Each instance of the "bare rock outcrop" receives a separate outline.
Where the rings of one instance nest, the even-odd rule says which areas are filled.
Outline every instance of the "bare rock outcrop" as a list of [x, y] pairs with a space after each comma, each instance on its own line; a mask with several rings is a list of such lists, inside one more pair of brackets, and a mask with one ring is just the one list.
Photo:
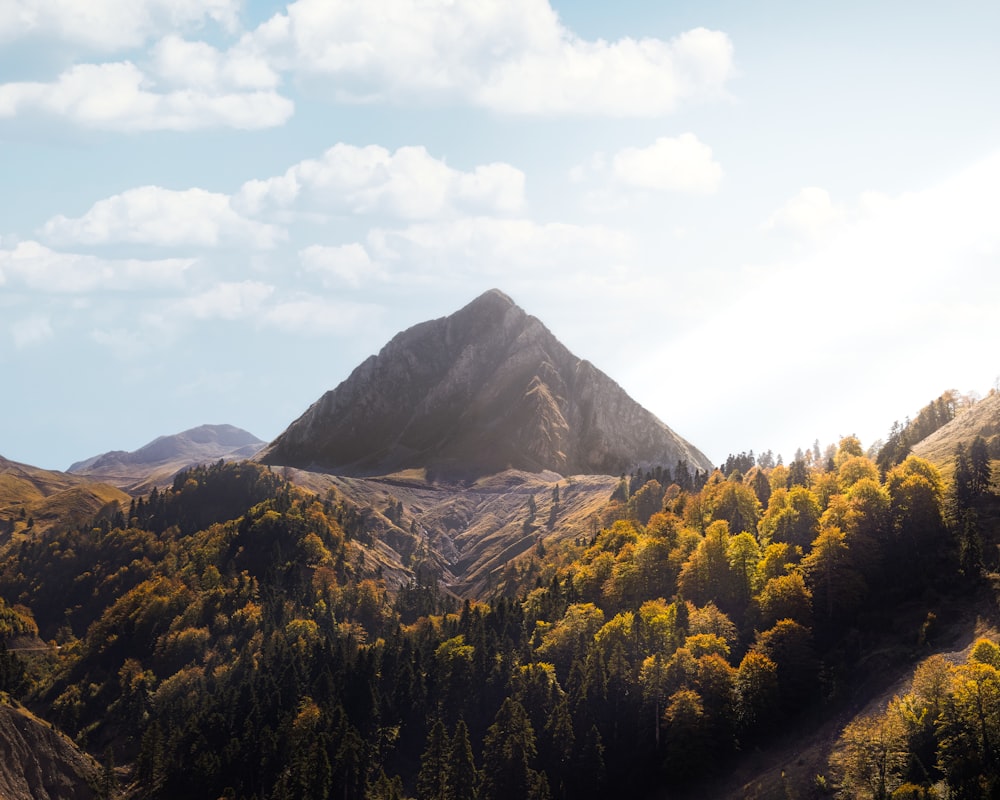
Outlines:
[[264, 463], [363, 476], [423, 467], [445, 478], [472, 478], [513, 468], [533, 472], [549, 470], [562, 474], [614, 474], [656, 464], [673, 468], [682, 459], [692, 470], [712, 468], [706, 456], [629, 397], [611, 378], [571, 353], [536, 318], [527, 314], [502, 292], [491, 290], [450, 316], [417, 325], [395, 336], [378, 355], [366, 359], [339, 387], [327, 392], [258, 456]]

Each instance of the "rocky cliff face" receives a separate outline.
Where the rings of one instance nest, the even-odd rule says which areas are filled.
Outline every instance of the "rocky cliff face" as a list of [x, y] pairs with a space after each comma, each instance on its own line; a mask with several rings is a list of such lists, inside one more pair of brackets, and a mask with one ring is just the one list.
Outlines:
[[660, 465], [673, 467], [682, 459], [692, 468], [709, 469], [712, 463], [699, 451], [629, 397], [614, 381], [590, 364], [575, 357], [536, 318], [529, 316], [500, 291], [491, 290], [449, 317], [422, 323], [395, 336], [378, 355], [365, 360], [338, 388], [328, 392], [260, 454], [263, 462], [354, 475], [377, 475], [424, 467], [443, 477], [473, 477], [512, 468], [535, 472], [550, 470], [562, 474], [616, 474], [642, 466]]

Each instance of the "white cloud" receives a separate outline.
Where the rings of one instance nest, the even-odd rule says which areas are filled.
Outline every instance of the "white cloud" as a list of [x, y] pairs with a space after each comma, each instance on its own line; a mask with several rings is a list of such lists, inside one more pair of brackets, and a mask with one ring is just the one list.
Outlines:
[[111, 51], [138, 46], [164, 32], [197, 27], [208, 21], [215, 22], [232, 31], [238, 27], [238, 16], [241, 0], [85, 0], [5, 0], [0, 5], [0, 42], [28, 36], [53, 39], [76, 44], [101, 51]]
[[716, 191], [724, 175], [721, 165], [713, 160], [711, 148], [691, 133], [684, 133], [677, 137], [660, 137], [650, 146], [643, 148], [630, 147], [619, 151], [612, 160], [612, 171], [614, 179], [627, 186], [651, 189], [706, 194]]
[[803, 237], [817, 237], [827, 232], [844, 221], [846, 216], [845, 211], [842, 207], [834, 204], [828, 192], [820, 187], [804, 187], [799, 193], [771, 215], [763, 225], [764, 230], [786, 231]]
[[112, 63], [76, 65], [63, 72], [54, 82], [20, 82], [0, 84], [0, 119], [32, 113], [41, 113], [67, 119], [87, 128], [132, 132], [159, 130], [187, 131], [219, 127], [257, 129], [283, 125], [293, 113], [293, 103], [272, 90], [236, 91], [215, 91], [190, 87], [160, 92], [137, 66], [128, 61]]
[[285, 232], [277, 227], [244, 218], [232, 208], [229, 196], [196, 188], [180, 191], [170, 190], [156, 186], [142, 186], [96, 202], [81, 218], [70, 218], [60, 215], [47, 221], [41, 230], [48, 239], [62, 243], [103, 244], [117, 242], [139, 243], [163, 246], [197, 245], [201, 246], [242, 245], [259, 248], [271, 248], [284, 238]]
[[456, 170], [429, 155], [424, 147], [401, 147], [394, 152], [375, 145], [360, 147], [339, 143], [326, 151], [320, 159], [309, 159], [294, 165], [281, 176], [247, 182], [233, 200], [236, 208], [250, 214], [295, 206], [335, 213], [360, 214], [379, 214], [406, 219], [429, 219], [460, 212], [512, 213], [523, 207], [524, 173], [508, 164], [497, 163], [478, 166], [471, 172]]
[[372, 261], [367, 251], [361, 244], [353, 243], [345, 245], [331, 246], [312, 245], [299, 251], [300, 262], [307, 271], [321, 275], [325, 285], [332, 287], [344, 284], [357, 288], [371, 278], [384, 279], [385, 275], [380, 266]]
[[10, 250], [0, 250], [0, 271], [10, 280], [32, 290], [53, 293], [80, 293], [98, 290], [125, 291], [149, 288], [179, 288], [183, 283], [183, 273], [195, 263], [195, 259], [173, 259], [151, 260], [124, 259], [110, 260], [87, 255], [54, 251], [37, 242], [24, 240]]
[[259, 55], [238, 47], [224, 53], [204, 42], [192, 42], [175, 35], [169, 35], [160, 40], [153, 49], [151, 70], [162, 82], [175, 87], [200, 90], [217, 94], [232, 90], [275, 89], [280, 82], [279, 76], [267, 61]]
[[341, 334], [356, 331], [358, 326], [365, 323], [370, 324], [379, 311], [375, 308], [366, 304], [344, 303], [311, 296], [301, 296], [279, 302], [266, 310], [261, 317], [261, 321], [265, 324], [283, 331], [300, 335], [316, 336], [334, 334]]
[[583, 226], [561, 223], [542, 224], [522, 219], [511, 220], [477, 217], [438, 223], [419, 223], [400, 230], [376, 229], [369, 234], [369, 248], [377, 260], [389, 269], [393, 263], [405, 265], [407, 274], [434, 281], [449, 275], [477, 275], [506, 278], [516, 275], [541, 277], [547, 275], [560, 279], [582, 272], [596, 271], [610, 273], [634, 257], [633, 241], [623, 233], [601, 226]]
[[230, 321], [254, 316], [260, 311], [265, 302], [274, 293], [274, 286], [250, 280], [239, 282], [222, 282], [200, 293], [183, 299], [174, 304], [173, 311], [178, 314], [200, 320], [220, 319]]
[[389, 100], [412, 102], [425, 98], [459, 100], [506, 113], [554, 114], [575, 113], [654, 117], [671, 111], [680, 100], [719, 95], [733, 68], [732, 43], [724, 33], [698, 28], [670, 40], [625, 38], [614, 42], [584, 40], [563, 26], [547, 0], [480, 0], [471, 3], [448, 0], [347, 0], [335, 4], [320, 0], [297, 0], [245, 38], [243, 46], [266, 53], [281, 68], [333, 79], [335, 98], [360, 101]]
[[699, 28], [685, 33], [668, 42], [652, 39], [586, 42], [564, 31], [558, 46], [542, 51], [528, 52], [515, 59], [499, 65], [474, 95], [478, 103], [488, 108], [509, 113], [534, 114], [603, 114], [613, 116], [659, 116], [673, 111], [679, 101], [719, 95], [732, 69], [732, 45], [724, 33]]
[[15, 346], [19, 349], [33, 345], [52, 338], [54, 334], [50, 320], [47, 316], [33, 315], [26, 318], [13, 322], [10, 326], [11, 333], [14, 339]]

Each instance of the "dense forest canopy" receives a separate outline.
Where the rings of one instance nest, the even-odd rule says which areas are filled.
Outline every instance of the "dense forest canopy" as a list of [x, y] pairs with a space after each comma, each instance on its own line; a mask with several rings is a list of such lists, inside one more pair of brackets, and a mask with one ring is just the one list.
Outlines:
[[[959, 455], [955, 480], [946, 485], [933, 465], [911, 455], [885, 469], [850, 436], [831, 449], [801, 451], [786, 467], [769, 454], [731, 456], [722, 470], [673, 483], [671, 469], [623, 478], [589, 538], [541, 543], [505, 576], [494, 597], [458, 602], [424, 569], [407, 586], [391, 587], [365, 563], [358, 509], [332, 495], [321, 497], [291, 485], [263, 467], [244, 462], [193, 469], [124, 510], [103, 514], [90, 525], [25, 538], [9, 548], [0, 570], [0, 642], [38, 635], [61, 646], [40, 657], [0, 646], [0, 689], [31, 705], [107, 762], [132, 766], [126, 788], [109, 768], [107, 789], [144, 797], [585, 798], [690, 786], [812, 714], [836, 707], [867, 668], [868, 651], [895, 635], [913, 644], [933, 638], [941, 598], [974, 591], [996, 558], [994, 481], [978, 442]], [[985, 643], [966, 667], [922, 666], [920, 675], [941, 674], [935, 690], [916, 688], [882, 715], [848, 729], [840, 758], [822, 780], [879, 798], [907, 782], [914, 787], [948, 786], [961, 798], [1000, 784], [999, 659]], [[896, 749], [873, 783], [866, 753], [886, 730]], [[989, 707], [989, 724], [974, 720], [974, 700]]]

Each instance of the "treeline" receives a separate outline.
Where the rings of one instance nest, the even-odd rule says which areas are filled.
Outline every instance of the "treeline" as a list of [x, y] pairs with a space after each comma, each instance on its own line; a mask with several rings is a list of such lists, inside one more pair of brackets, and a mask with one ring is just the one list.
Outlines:
[[[839, 701], [867, 652], [893, 624], [899, 604], [933, 603], [937, 596], [975, 583], [988, 548], [955, 529], [952, 498], [933, 466], [912, 456], [883, 474], [850, 437], [825, 459], [814, 458], [714, 473], [688, 488], [647, 475], [621, 483], [592, 541], [550, 547], [533, 590], [455, 609], [424, 572], [392, 597], [376, 572], [363, 564], [356, 508], [293, 488], [259, 465], [221, 465], [180, 476], [172, 488], [70, 535], [38, 537], [19, 546], [0, 568], [0, 594], [62, 646], [54, 672], [18, 683], [22, 696], [89, 747], [134, 767], [134, 795], [145, 797], [327, 798], [581, 798], [641, 794], [655, 786], [693, 783], [747, 749], [766, 741], [807, 710]], [[932, 635], [923, 617], [905, 635]]]

